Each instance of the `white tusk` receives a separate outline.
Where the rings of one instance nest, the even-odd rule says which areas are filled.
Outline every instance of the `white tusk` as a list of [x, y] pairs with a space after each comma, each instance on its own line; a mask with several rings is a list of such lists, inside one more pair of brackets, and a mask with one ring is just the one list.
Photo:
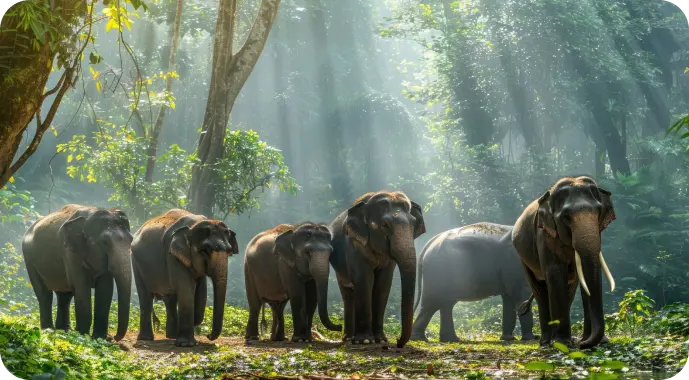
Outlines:
[[590, 293], [588, 288], [584, 277], [583, 272], [581, 261], [579, 253], [575, 250], [575, 259], [577, 274], [583, 290], [585, 291], [588, 296], [590, 296]]
[[600, 253], [600, 262], [604, 272], [605, 272], [606, 276], [610, 282], [611, 292], [613, 292], [615, 288], [615, 282], [612, 275], [607, 266], [603, 256], [602, 251]]

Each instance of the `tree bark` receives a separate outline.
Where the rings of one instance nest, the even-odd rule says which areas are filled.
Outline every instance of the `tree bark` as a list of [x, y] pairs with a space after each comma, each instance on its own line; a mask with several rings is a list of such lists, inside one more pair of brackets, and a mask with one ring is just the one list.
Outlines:
[[[50, 47], [50, 36], [46, 33], [43, 37], [45, 41], [36, 52], [31, 46], [36, 37], [31, 30], [24, 32], [19, 30], [20, 17], [10, 13], [17, 10], [19, 4], [15, 4], [2, 19], [0, 26], [0, 50], [12, 53], [4, 54], [0, 59], [0, 97], [3, 105], [0, 109], [0, 188], [4, 187], [10, 179], [36, 150], [45, 132], [50, 126], [64, 95], [73, 84], [76, 78], [76, 65], [73, 56], [67, 59], [66, 68], [54, 89], [44, 91], [51, 72], [56, 51]], [[71, 23], [85, 12], [85, 7], [75, 8], [73, 2], [57, 0], [51, 3], [60, 23]], [[28, 146], [20, 156], [16, 158], [24, 134], [35, 116], [37, 120], [36, 130]], [[55, 96], [47, 111], [45, 120], [41, 120], [41, 110], [45, 100], [51, 95]], [[86, 42], [75, 52], [77, 57], [83, 52]], [[66, 35], [65, 40], [72, 37]], [[54, 41], [60, 44], [64, 41]], [[88, 33], [92, 32], [89, 26]]]
[[215, 190], [213, 186], [213, 165], [222, 157], [226, 130], [233, 105], [263, 50], [279, 8], [280, 0], [261, 0], [258, 14], [244, 44], [236, 54], [231, 51], [234, 38], [237, 0], [220, 0], [220, 4], [216, 27], [213, 49], [211, 81], [202, 130], [197, 151], [197, 161], [192, 170], [192, 184], [189, 192], [190, 208], [192, 212], [211, 216], [215, 197]]
[[[155, 166], [159, 136], [162, 129], [164, 119], [168, 106], [161, 105], [155, 124], [151, 130], [148, 152], [148, 158], [145, 176], [146, 182], [151, 183], [153, 180], [153, 174]], [[171, 72], [175, 71], [175, 60], [180, 38], [180, 31], [183, 7], [183, 0], [177, 0], [176, 11], [174, 23], [171, 27], [170, 32], [171, 41], [168, 70]], [[166, 91], [170, 94], [172, 90], [173, 78], [169, 75], [166, 80]]]

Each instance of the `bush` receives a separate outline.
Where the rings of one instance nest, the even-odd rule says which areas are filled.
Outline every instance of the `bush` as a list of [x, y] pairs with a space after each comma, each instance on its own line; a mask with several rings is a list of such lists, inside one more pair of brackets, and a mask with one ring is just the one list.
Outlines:
[[658, 314], [660, 319], [656, 321], [655, 326], [659, 332], [667, 334], [685, 336], [683, 337], [689, 336], [689, 304], [681, 303], [674, 303], [664, 307]]

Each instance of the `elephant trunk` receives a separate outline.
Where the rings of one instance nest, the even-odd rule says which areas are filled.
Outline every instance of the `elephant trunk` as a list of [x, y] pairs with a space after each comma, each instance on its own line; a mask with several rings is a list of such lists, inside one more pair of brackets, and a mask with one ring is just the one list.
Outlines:
[[121, 340], [126, 334], [128, 329], [131, 295], [132, 269], [130, 255], [131, 250], [127, 249], [125, 254], [116, 256], [120, 258], [118, 263], [114, 267], [113, 275], [118, 293], [118, 322], [117, 331], [114, 339], [117, 341]]
[[329, 317], [327, 305], [328, 284], [329, 272], [329, 252], [313, 252], [311, 258], [309, 266], [310, 274], [314, 278], [317, 290], [317, 299], [319, 316], [322, 323], [328, 330], [335, 331], [342, 331], [342, 326], [338, 324], [334, 324]]
[[212, 330], [210, 334], [206, 337], [211, 341], [216, 339], [220, 336], [222, 329], [224, 314], [225, 302], [227, 283], [227, 254], [224, 252], [213, 252], [211, 256], [212, 258], [209, 267], [209, 276], [212, 280], [214, 296], [213, 299], [213, 307]]
[[572, 218], [572, 243], [575, 250], [575, 257], [577, 273], [581, 283], [582, 297], [587, 304], [589, 313], [585, 318], [590, 318], [591, 334], [580, 343], [582, 348], [589, 348], [598, 344], [603, 338], [605, 329], [602, 297], [601, 250], [600, 229], [598, 223], [598, 214], [591, 212], [582, 212]]
[[401, 317], [402, 331], [397, 343], [397, 348], [403, 348], [409, 340], [412, 330], [414, 311], [414, 301], [416, 281], [416, 251], [413, 243], [414, 241], [411, 226], [398, 226], [395, 231], [391, 240], [391, 250], [400, 270], [401, 286]]

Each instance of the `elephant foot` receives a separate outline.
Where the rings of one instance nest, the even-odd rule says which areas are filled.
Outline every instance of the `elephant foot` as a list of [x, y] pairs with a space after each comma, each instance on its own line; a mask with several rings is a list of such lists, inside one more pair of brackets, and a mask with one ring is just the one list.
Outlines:
[[530, 335], [522, 335], [521, 341], [531, 341], [539, 339], [539, 336], [537, 335], [532, 334]]
[[572, 339], [570, 338], [554, 338], [551, 342], [551, 344], [556, 342], [564, 345], [569, 348], [570, 348], [574, 347], [574, 343]]
[[374, 342], [375, 341], [375, 337], [371, 334], [356, 334], [352, 339], [352, 344], [370, 344]]
[[195, 346], [197, 342], [194, 338], [189, 339], [187, 338], [177, 338], [175, 342], [175, 346], [180, 347], [191, 347]]
[[388, 339], [387, 338], [384, 333], [380, 332], [382, 333], [375, 334], [374, 339], [376, 344], [377, 343], [389, 343]]
[[419, 341], [428, 342], [428, 340], [425, 334], [412, 334], [410, 337], [410, 341]]
[[285, 341], [285, 337], [284, 334], [279, 334], [281, 335], [271, 335], [271, 341]]
[[513, 336], [515, 335], [507, 335], [503, 334], [500, 338], [500, 340], [505, 341], [513, 341], [517, 339]]
[[153, 334], [143, 333], [140, 332], [137, 338], [137, 340], [142, 341], [153, 341], [154, 339]]
[[609, 338], [605, 335], [604, 335], [599, 344], [602, 344], [609, 343]]
[[351, 335], [344, 335], [342, 339], [342, 342], [347, 342], [351, 341], [352, 337]]
[[455, 343], [460, 342], [459, 338], [455, 335], [449, 336], [443, 336], [441, 335], [439, 339], [440, 342], [447, 343]]
[[166, 333], [166, 338], [171, 339], [175, 339], [177, 338], [177, 334], [176, 332], [174, 333]]

